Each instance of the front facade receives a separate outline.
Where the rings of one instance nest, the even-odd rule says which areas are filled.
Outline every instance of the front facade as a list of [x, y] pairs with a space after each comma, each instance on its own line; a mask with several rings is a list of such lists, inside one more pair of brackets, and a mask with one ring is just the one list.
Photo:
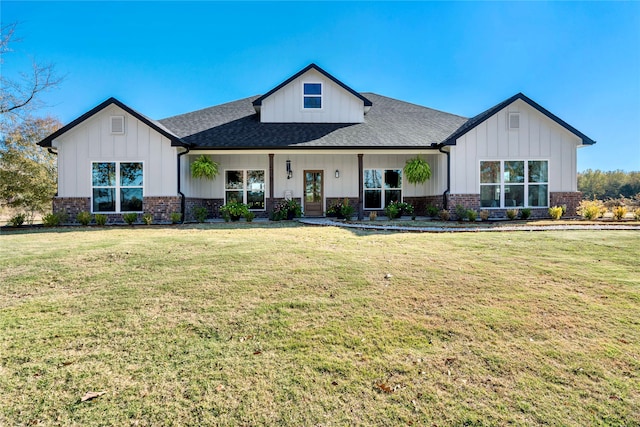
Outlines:
[[[452, 210], [459, 204], [476, 209], [488, 209], [494, 217], [504, 216], [506, 209], [530, 207], [534, 216], [546, 216], [548, 206], [565, 205], [570, 216], [582, 196], [577, 192], [576, 149], [595, 142], [520, 93], [471, 119], [373, 94], [356, 92], [313, 63], [262, 96], [252, 97], [157, 121], [149, 119], [112, 97], [39, 143], [58, 154], [59, 185], [53, 211], [66, 211], [72, 219], [80, 211], [106, 214], [118, 222], [124, 212], [151, 213], [156, 221], [168, 221], [171, 213], [181, 212], [188, 221], [197, 207], [206, 207], [210, 218], [218, 216], [218, 208], [233, 199], [246, 203], [257, 216], [268, 217], [278, 201], [291, 198], [300, 202], [306, 216], [323, 216], [332, 203], [348, 199], [361, 217], [373, 211], [380, 213], [392, 200], [412, 203], [420, 216], [429, 205]], [[428, 161], [433, 175], [425, 184], [410, 185], [402, 174], [406, 161], [417, 156]], [[219, 175], [213, 180], [192, 178], [189, 166], [202, 154], [218, 163]]]

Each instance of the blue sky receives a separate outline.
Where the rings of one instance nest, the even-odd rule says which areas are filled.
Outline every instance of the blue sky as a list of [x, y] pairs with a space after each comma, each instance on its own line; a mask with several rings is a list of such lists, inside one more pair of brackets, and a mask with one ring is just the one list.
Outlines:
[[43, 96], [50, 107], [40, 113], [54, 115], [66, 124], [112, 95], [145, 115], [158, 119], [258, 94], [262, 94], [313, 61], [357, 91], [375, 93], [469, 117], [475, 115], [520, 91], [598, 142], [593, 146], [578, 150], [578, 169], [640, 170], [640, 2], [288, 2], [22, 2], [0, 2], [2, 24], [19, 21], [18, 34], [22, 42], [13, 45], [14, 52], [7, 55], [1, 71], [6, 77], [29, 69], [31, 59], [55, 63], [60, 74], [67, 76], [59, 88]]

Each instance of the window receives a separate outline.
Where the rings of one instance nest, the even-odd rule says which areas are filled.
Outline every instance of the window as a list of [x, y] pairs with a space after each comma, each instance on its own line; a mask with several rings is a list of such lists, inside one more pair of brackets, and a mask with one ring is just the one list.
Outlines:
[[548, 161], [511, 161], [480, 161], [480, 201], [481, 207], [507, 208], [530, 207], [548, 207]]
[[225, 203], [236, 201], [248, 204], [251, 210], [265, 210], [265, 170], [227, 170], [225, 173]]
[[322, 109], [322, 83], [303, 83], [303, 109]]
[[381, 209], [387, 206], [393, 201], [398, 202], [402, 201], [402, 170], [398, 169], [366, 169], [364, 172], [364, 209]]
[[143, 167], [141, 162], [94, 162], [92, 165], [92, 212], [141, 212], [143, 199]]

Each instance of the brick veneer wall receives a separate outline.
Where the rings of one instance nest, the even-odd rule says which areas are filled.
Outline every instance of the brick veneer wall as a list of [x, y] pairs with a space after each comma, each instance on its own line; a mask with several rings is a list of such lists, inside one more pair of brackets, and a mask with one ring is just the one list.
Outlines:
[[55, 197], [53, 200], [53, 204], [52, 208], [54, 213], [66, 213], [67, 216], [66, 223], [78, 223], [76, 219], [77, 214], [84, 211], [89, 212], [91, 211], [91, 199], [88, 197]]
[[436, 206], [439, 210], [443, 208], [443, 199], [441, 195], [437, 195], [435, 196], [411, 197], [404, 197], [403, 200], [405, 203], [409, 203], [414, 206], [414, 211], [415, 215], [420, 216], [426, 215], [426, 210], [428, 206]]
[[181, 209], [181, 198], [177, 196], [164, 196], [160, 197], [143, 197], [143, 212], [153, 214], [153, 222], [167, 222], [171, 220], [170, 215], [174, 212], [179, 213]]
[[212, 199], [198, 198], [185, 198], [185, 221], [191, 221], [195, 220], [194, 212], [194, 208], [204, 206], [207, 210], [207, 218], [220, 218], [219, 208], [224, 205], [224, 199], [220, 199], [216, 198]]
[[468, 209], [479, 209], [480, 205], [480, 194], [449, 194], [448, 199], [448, 210], [450, 214], [452, 219], [457, 219], [455, 213], [455, 209], [457, 205], [461, 205]]
[[566, 211], [565, 216], [569, 217], [573, 217], [577, 215], [576, 211], [579, 204], [582, 199], [582, 192], [550, 192], [550, 206], [559, 206], [566, 205]]

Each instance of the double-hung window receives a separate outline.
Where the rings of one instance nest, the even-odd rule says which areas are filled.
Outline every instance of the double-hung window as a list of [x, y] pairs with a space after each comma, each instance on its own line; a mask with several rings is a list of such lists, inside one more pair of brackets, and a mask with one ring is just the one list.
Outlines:
[[225, 203], [236, 201], [247, 204], [251, 210], [265, 210], [265, 170], [227, 170], [225, 173]]
[[303, 83], [303, 109], [322, 109], [322, 83]]
[[387, 206], [392, 202], [402, 202], [402, 169], [364, 169], [364, 209], [382, 209]]
[[480, 161], [480, 201], [481, 207], [507, 208], [530, 207], [548, 207], [548, 160], [505, 160], [503, 161]]
[[143, 166], [142, 162], [92, 162], [92, 211], [103, 213], [132, 212], [141, 212], [143, 200]]

